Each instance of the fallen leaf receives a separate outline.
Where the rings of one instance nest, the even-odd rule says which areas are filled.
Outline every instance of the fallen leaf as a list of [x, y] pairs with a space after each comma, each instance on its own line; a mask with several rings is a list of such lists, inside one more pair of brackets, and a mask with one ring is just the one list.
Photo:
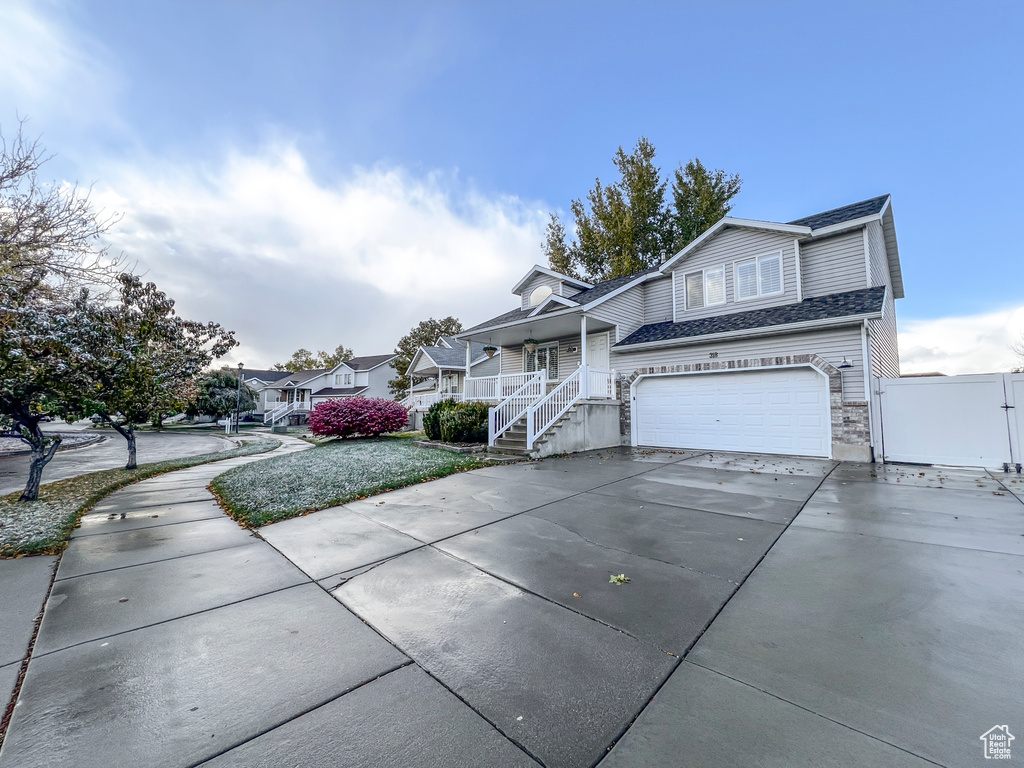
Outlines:
[[621, 585], [625, 583], [630, 582], [630, 578], [622, 574], [616, 575], [612, 574], [610, 578], [610, 583], [617, 585]]
[[582, 597], [581, 596], [579, 593], [575, 592], [573, 593], [573, 597], [578, 598]]

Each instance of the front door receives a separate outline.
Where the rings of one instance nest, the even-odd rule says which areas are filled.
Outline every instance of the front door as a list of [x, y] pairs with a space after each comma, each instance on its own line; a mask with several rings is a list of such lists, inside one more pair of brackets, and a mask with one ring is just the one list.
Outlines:
[[592, 368], [600, 370], [608, 370], [610, 365], [609, 358], [609, 333], [600, 333], [602, 334], [588, 335], [587, 344], [587, 364]]

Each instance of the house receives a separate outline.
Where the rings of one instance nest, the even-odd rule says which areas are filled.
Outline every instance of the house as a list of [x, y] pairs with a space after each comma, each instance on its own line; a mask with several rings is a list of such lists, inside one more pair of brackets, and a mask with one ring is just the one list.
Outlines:
[[[410, 362], [408, 373], [412, 385], [407, 398], [401, 402], [414, 410], [424, 410], [435, 402], [446, 397], [462, 395], [466, 376], [487, 377], [500, 373], [500, 356], [495, 349], [485, 349], [485, 344], [478, 342], [467, 343], [452, 336], [441, 336], [433, 346], [420, 346]], [[429, 381], [433, 386], [426, 386]]]
[[251, 412], [261, 418], [265, 409], [265, 397], [263, 393], [270, 384], [291, 374], [287, 371], [251, 369], [242, 369], [242, 380], [255, 394], [256, 408]]
[[520, 306], [458, 334], [458, 339], [501, 348], [499, 375], [465, 381], [465, 395], [497, 402], [491, 413], [490, 440], [495, 447], [538, 455], [623, 444], [669, 448], [755, 452], [872, 461], [879, 421], [870, 397], [874, 379], [899, 376], [895, 304], [904, 294], [891, 198], [885, 195], [785, 223], [725, 217], [678, 253], [651, 270], [592, 285], [537, 265], [512, 288]]
[[341, 363], [330, 369], [315, 369], [286, 373], [275, 381], [266, 384], [261, 391], [260, 405], [264, 416], [264, 423], [273, 424], [286, 423], [304, 423], [310, 409], [320, 402], [331, 399], [357, 396], [390, 398], [388, 383], [394, 372], [390, 364], [396, 355], [391, 354], [357, 357]]

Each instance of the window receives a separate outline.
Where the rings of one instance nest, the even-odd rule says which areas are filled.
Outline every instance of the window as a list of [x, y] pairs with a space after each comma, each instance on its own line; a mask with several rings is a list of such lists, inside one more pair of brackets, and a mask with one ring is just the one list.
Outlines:
[[684, 276], [685, 286], [685, 308], [689, 310], [722, 304], [726, 302], [725, 277], [725, 267], [721, 266], [687, 274]]
[[781, 253], [774, 253], [741, 262], [737, 262], [735, 266], [736, 280], [736, 300], [750, 299], [759, 296], [775, 295], [783, 292], [781, 257]]
[[547, 369], [547, 380], [558, 380], [558, 347], [557, 343], [538, 345], [536, 351], [531, 353], [524, 349], [524, 372], [535, 372], [540, 370]]
[[529, 305], [533, 307], [537, 306], [550, 296], [552, 295], [552, 288], [546, 285], [541, 285], [532, 291], [529, 298]]
[[336, 386], [352, 387], [352, 373], [341, 373], [335, 374], [334, 381]]

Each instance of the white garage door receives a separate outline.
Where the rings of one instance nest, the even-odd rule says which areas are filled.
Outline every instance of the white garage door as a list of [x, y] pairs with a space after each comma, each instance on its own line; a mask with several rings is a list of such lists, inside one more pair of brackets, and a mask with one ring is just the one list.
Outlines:
[[637, 444], [647, 446], [734, 451], [828, 457], [830, 453], [829, 404], [826, 378], [809, 368], [788, 368], [753, 372], [696, 374], [644, 378], [637, 384], [634, 409], [637, 425]]

